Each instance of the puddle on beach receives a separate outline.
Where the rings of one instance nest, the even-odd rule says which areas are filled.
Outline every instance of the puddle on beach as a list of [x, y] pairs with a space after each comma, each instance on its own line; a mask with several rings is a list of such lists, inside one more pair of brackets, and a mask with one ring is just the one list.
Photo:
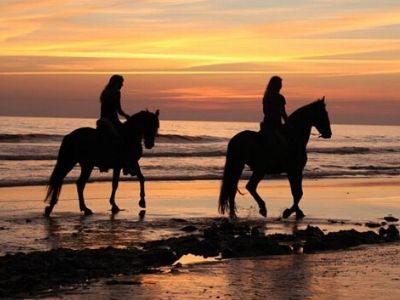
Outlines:
[[178, 267], [187, 265], [205, 263], [217, 262], [220, 261], [222, 258], [220, 256], [216, 257], [210, 257], [206, 258], [202, 256], [190, 254], [183, 255], [183, 256], [172, 265], [174, 266], [178, 266]]

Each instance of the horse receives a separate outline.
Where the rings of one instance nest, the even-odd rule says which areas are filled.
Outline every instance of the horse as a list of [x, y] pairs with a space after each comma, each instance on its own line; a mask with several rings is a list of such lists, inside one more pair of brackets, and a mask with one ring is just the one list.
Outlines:
[[305, 215], [299, 207], [299, 203], [303, 195], [302, 185], [303, 171], [307, 161], [307, 154], [306, 147], [310, 137], [312, 126], [316, 127], [321, 137], [327, 139], [331, 138], [332, 134], [328, 113], [326, 109], [325, 97], [298, 109], [289, 116], [287, 124], [285, 124], [284, 131], [287, 142], [287, 149], [280, 155], [287, 155], [277, 161], [268, 154], [265, 142], [266, 137], [262, 133], [248, 130], [243, 131], [235, 135], [228, 143], [226, 158], [219, 198], [219, 213], [224, 214], [229, 208], [229, 214], [231, 218], [236, 218], [235, 196], [238, 189], [238, 184], [245, 165], [249, 166], [252, 172], [246, 188], [258, 204], [259, 208], [259, 212], [262, 216], [267, 217], [267, 209], [264, 201], [257, 192], [257, 186], [266, 174], [286, 173], [290, 184], [291, 191], [293, 198], [293, 206], [284, 210], [283, 214], [283, 218], [287, 218], [295, 212], [296, 214], [296, 219], [302, 219]]
[[[129, 156], [131, 176], [136, 175], [140, 183], [140, 196], [139, 207], [146, 208], [144, 183], [145, 179], [142, 173], [138, 162], [143, 153], [142, 140], [146, 149], [151, 149], [154, 145], [159, 126], [159, 110], [153, 113], [146, 110], [137, 113], [129, 117], [126, 122], [121, 124], [119, 143], [113, 144], [111, 140], [104, 142], [105, 134], [102, 130], [87, 127], [79, 128], [66, 135], [63, 139], [60, 147], [57, 161], [49, 180], [45, 200], [46, 201], [50, 200], [49, 205], [45, 207], [44, 215], [49, 217], [57, 202], [62, 188], [63, 180], [78, 162], [81, 168], [81, 173], [76, 183], [80, 210], [86, 216], [94, 213], [85, 204], [83, 192], [86, 184], [94, 167], [98, 167], [104, 170], [113, 169], [112, 190], [109, 201], [111, 205], [111, 212], [116, 215], [120, 210], [115, 201], [115, 194], [118, 186], [122, 164], [120, 156], [122, 155], [121, 151]], [[105, 147], [105, 143], [117, 146], [124, 149], [104, 153], [101, 149]], [[111, 154], [112, 157], [106, 157]]]

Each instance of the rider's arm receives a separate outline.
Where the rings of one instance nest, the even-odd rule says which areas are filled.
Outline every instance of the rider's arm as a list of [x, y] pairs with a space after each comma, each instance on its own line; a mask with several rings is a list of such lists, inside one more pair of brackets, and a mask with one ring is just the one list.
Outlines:
[[121, 105], [120, 96], [120, 94], [118, 98], [117, 96], [117, 110], [118, 114], [119, 114], [127, 119], [130, 117], [130, 116], [123, 111]]
[[285, 123], [286, 125], [288, 121], [288, 116], [285, 109], [286, 101], [286, 99], [281, 94], [281, 113], [280, 111], [281, 116], [283, 119]]
[[118, 111], [118, 113], [127, 119], [130, 117], [130, 116], [123, 111], [122, 108], [119, 108]]
[[281, 111], [281, 115], [284, 120], [285, 124], [288, 122], [288, 116], [285, 109], [285, 107], [283, 104]]

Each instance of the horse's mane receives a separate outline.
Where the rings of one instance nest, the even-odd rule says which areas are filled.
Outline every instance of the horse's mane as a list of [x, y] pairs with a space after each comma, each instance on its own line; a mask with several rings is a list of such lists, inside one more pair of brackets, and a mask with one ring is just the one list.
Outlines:
[[126, 122], [124, 123], [128, 125], [131, 124], [133, 124], [139, 120], [142, 120], [144, 117], [153, 114], [149, 111], [147, 110], [142, 110], [130, 116]]
[[309, 114], [309, 113], [321, 108], [322, 107], [320, 106], [325, 107], [325, 103], [324, 100], [316, 100], [316, 101], [301, 107], [296, 110], [288, 117], [290, 121], [291, 121], [295, 120], [299, 118], [304, 119], [305, 115]]
[[152, 114], [152, 113], [147, 110], [144, 110], [140, 111], [130, 116], [129, 119], [135, 119], [141, 117], [145, 115]]

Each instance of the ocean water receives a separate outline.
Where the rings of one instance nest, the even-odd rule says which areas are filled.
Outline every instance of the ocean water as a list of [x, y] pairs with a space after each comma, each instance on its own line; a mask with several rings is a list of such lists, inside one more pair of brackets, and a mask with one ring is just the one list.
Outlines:
[[[258, 123], [232, 122], [206, 122], [161, 120], [159, 135], [156, 140], [156, 146], [150, 150], [145, 149], [140, 163], [143, 173], [147, 180], [184, 180], [221, 179], [227, 145], [230, 138], [242, 130], [258, 130]], [[329, 140], [320, 139], [315, 128], [308, 144], [308, 162], [304, 173], [306, 178], [347, 177], [394, 177], [400, 175], [400, 126], [332, 125], [333, 137]], [[64, 135], [79, 127], [94, 127], [96, 119], [10, 117], [0, 117], [0, 186], [18, 186], [46, 184], [54, 166], [60, 144]], [[110, 180], [113, 172], [101, 173], [96, 169], [92, 174], [91, 181], [101, 181]], [[67, 177], [65, 182], [74, 182], [79, 174], [79, 165]], [[249, 177], [249, 170], [245, 170], [242, 178]], [[132, 180], [124, 176], [121, 180]]]

